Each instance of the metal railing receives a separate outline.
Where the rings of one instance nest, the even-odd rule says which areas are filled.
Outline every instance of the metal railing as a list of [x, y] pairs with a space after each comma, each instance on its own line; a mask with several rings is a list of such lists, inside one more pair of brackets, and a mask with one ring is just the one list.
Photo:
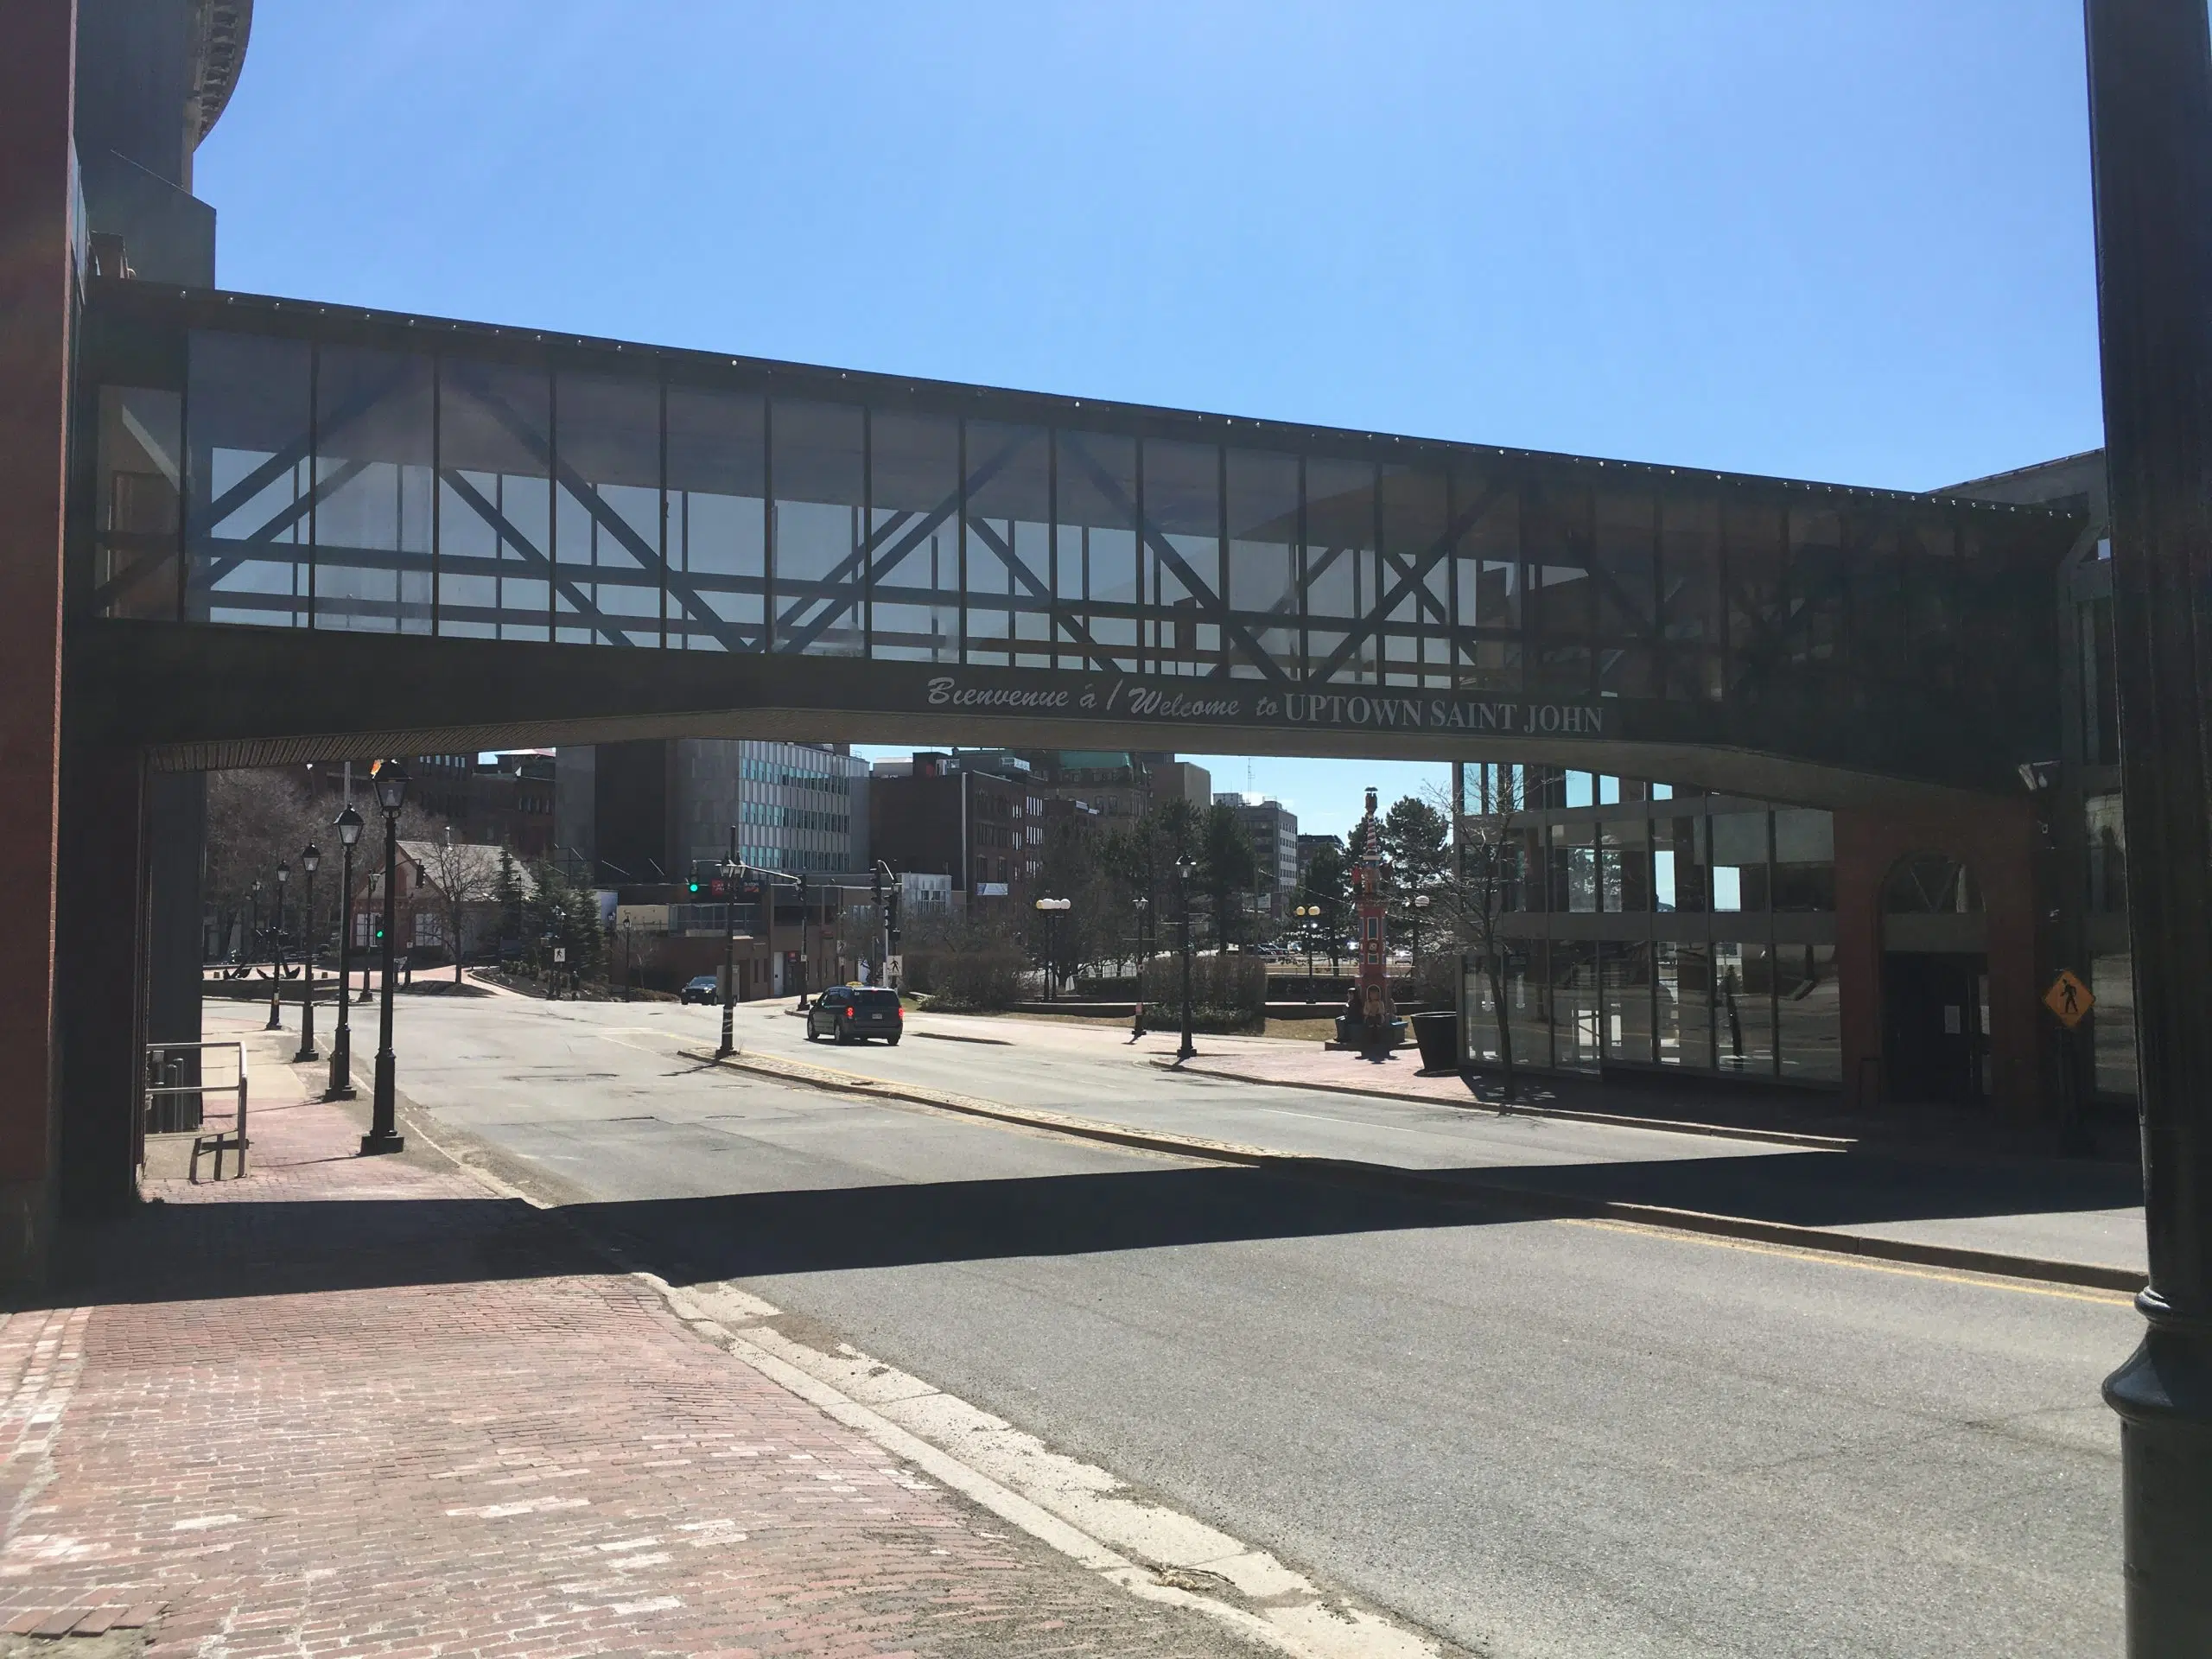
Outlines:
[[[238, 1041], [148, 1044], [144, 1089], [144, 1122], [148, 1134], [205, 1129], [205, 1096], [210, 1094], [235, 1094], [234, 1122], [230, 1128], [194, 1134], [188, 1178], [196, 1184], [200, 1157], [213, 1154], [215, 1180], [223, 1179], [224, 1154], [232, 1150], [237, 1154], [236, 1176], [244, 1176], [246, 1163], [248, 1105], [248, 1069], [244, 1043]], [[194, 1082], [181, 1080], [188, 1063], [173, 1057], [191, 1056], [194, 1066], [213, 1051], [228, 1051], [236, 1056], [236, 1082], [230, 1084], [209, 1084], [203, 1072]]]

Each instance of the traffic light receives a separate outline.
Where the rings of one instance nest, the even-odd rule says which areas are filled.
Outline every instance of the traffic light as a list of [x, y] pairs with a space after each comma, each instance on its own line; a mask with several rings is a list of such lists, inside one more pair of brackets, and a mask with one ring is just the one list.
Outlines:
[[687, 892], [690, 896], [696, 898], [702, 893], [702, 883], [698, 878], [694, 876], [687, 882]]

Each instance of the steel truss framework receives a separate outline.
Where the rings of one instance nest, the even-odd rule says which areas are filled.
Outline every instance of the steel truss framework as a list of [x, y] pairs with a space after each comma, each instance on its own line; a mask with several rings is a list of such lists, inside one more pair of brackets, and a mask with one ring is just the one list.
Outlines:
[[97, 283], [88, 302], [74, 616], [1258, 683], [1278, 690], [1400, 687], [1475, 696], [1784, 708], [1829, 721], [1935, 717], [2019, 749], [2056, 728], [2054, 574], [2078, 526], [2068, 513], [1365, 435], [887, 378], [133, 283]]

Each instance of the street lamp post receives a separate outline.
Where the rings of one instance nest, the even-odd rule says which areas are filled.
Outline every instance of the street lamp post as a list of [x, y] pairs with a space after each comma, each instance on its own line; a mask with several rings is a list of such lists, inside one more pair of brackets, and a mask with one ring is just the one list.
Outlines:
[[1316, 1000], [1314, 991], [1314, 930], [1321, 911], [1319, 906], [1309, 904], [1295, 906], [1294, 914], [1300, 921], [1305, 938], [1308, 969], [1306, 990], [1306, 1001], [1311, 1006]]
[[1413, 913], [1411, 931], [1409, 968], [1412, 975], [1418, 976], [1421, 964], [1421, 925], [1426, 912], [1432, 905], [1432, 895], [1424, 893], [1414, 895], [1411, 901]]
[[1054, 1000], [1054, 982], [1057, 972], [1056, 950], [1058, 917], [1071, 909], [1071, 899], [1047, 897], [1036, 899], [1033, 907], [1046, 918], [1046, 984], [1047, 1002]]
[[280, 860], [276, 871], [276, 916], [273, 931], [271, 1000], [266, 1030], [281, 1030], [281, 988], [284, 963], [283, 955], [284, 899], [289, 872], [289, 863]]
[[306, 879], [303, 899], [302, 1030], [301, 1044], [295, 1056], [295, 1064], [312, 1062], [321, 1058], [315, 1045], [314, 1008], [315, 954], [314, 893], [315, 877], [319, 866], [320, 850], [313, 842], [309, 842], [301, 855]]
[[353, 926], [353, 855], [363, 832], [364, 820], [348, 801], [334, 823], [341, 846], [341, 889], [337, 1020], [330, 1065], [330, 1077], [324, 1097], [326, 1101], [350, 1100], [356, 1096], [350, 1073], [350, 946]]
[[395, 1153], [404, 1149], [404, 1141], [396, 1129], [395, 1065], [392, 1049], [394, 1007], [397, 823], [410, 779], [397, 760], [378, 761], [372, 774], [372, 786], [386, 823], [380, 963], [381, 983], [379, 1046], [375, 1060], [372, 1127], [359, 1144], [363, 1154]]
[[810, 893], [808, 876], [803, 872], [798, 878], [799, 901], [799, 960], [800, 967], [798, 1010], [803, 1013], [810, 1009], [809, 993], [810, 957], [808, 935]]
[[728, 856], [723, 866], [725, 910], [725, 957], [722, 976], [722, 1001], [720, 1037], [716, 1055], [718, 1059], [734, 1055], [734, 950], [736, 894], [741, 868], [737, 857], [737, 829], [731, 825]]
[[1176, 1057], [1181, 1061], [1196, 1056], [1193, 1037], [1192, 919], [1189, 886], [1197, 867], [1190, 857], [1179, 858], [1174, 867], [1178, 880], [1178, 899], [1180, 915], [1181, 996], [1180, 1040]]
[[2136, 1300], [2147, 1325], [2135, 1353], [2104, 1383], [2104, 1399], [2120, 1416], [2127, 1649], [2137, 1659], [2212, 1653], [2212, 1029], [2202, 1010], [2212, 975], [2212, 936], [2202, 921], [2212, 893], [2212, 821], [2205, 745], [2212, 677], [2203, 655], [2212, 574], [2212, 27], [2202, 0], [2088, 0], [2085, 13], [2120, 727], [2149, 1284]]
[[241, 944], [238, 978], [250, 977], [250, 967], [258, 946], [258, 902], [264, 886], [257, 875], [251, 884], [249, 910], [245, 934]]

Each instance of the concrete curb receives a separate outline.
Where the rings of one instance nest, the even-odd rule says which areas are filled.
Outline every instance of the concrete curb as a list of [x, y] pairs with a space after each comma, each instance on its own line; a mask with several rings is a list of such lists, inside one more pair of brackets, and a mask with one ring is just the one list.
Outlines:
[[1154, 1058], [1148, 1063], [1155, 1067], [1270, 1086], [1347, 1094], [1465, 1110], [1481, 1110], [1497, 1116], [1528, 1116], [1827, 1150], [1849, 1150], [1860, 1143], [1856, 1138], [1775, 1130], [1765, 1130], [1575, 1109], [1516, 1104], [1510, 1112], [1471, 1096], [1460, 1102], [1352, 1084], [1279, 1078], [1229, 1070], [1218, 1065], [1182, 1064]]
[[1618, 1220], [1660, 1228], [1856, 1256], [2135, 1294], [2145, 1287], [2147, 1275], [2135, 1269], [1931, 1243], [1619, 1200], [1595, 1198], [1394, 1166], [1281, 1152], [1262, 1147], [1124, 1127], [844, 1072], [780, 1058], [741, 1054], [718, 1059], [709, 1051], [678, 1050], [683, 1058], [830, 1090], [902, 1101], [1089, 1141], [1420, 1196], [1483, 1202], [1540, 1217]]

